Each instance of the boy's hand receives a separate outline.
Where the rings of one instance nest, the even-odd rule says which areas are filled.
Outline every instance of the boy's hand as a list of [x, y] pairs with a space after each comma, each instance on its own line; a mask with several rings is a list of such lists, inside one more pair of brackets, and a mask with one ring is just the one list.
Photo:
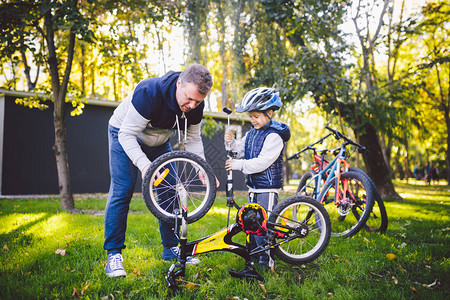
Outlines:
[[225, 163], [225, 167], [226, 171], [231, 171], [232, 169], [232, 159], [227, 159]]
[[233, 133], [230, 131], [229, 131], [225, 133], [224, 138], [226, 143], [230, 143], [234, 138]]

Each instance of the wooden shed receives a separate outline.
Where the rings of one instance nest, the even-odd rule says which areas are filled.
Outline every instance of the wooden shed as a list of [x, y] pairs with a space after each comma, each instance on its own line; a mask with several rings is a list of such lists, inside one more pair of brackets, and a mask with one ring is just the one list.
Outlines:
[[[20, 92], [0, 89], [0, 196], [58, 194], [58, 184], [55, 158], [52, 148], [54, 141], [53, 116], [53, 102], [49, 101], [44, 102], [49, 107], [45, 110], [31, 109], [15, 103], [17, 98], [33, 97], [35, 93]], [[94, 100], [90, 99], [86, 104], [82, 114], [78, 116], [66, 116], [67, 141], [68, 155], [72, 189], [73, 193], [106, 193], [109, 189], [108, 144], [107, 129], [108, 121], [113, 111], [120, 102]], [[224, 166], [226, 155], [223, 139], [224, 130], [215, 133], [211, 138], [203, 137], [206, 159], [213, 169], [220, 182], [219, 190], [225, 191], [226, 181], [226, 173]], [[238, 134], [243, 134], [250, 129], [250, 123], [236, 115], [232, 115], [230, 124]], [[222, 113], [205, 112], [205, 116], [223, 124], [224, 129], [227, 125], [227, 115]], [[243, 174], [239, 172], [234, 172], [235, 190], [246, 190]], [[71, 104], [67, 103], [67, 112], [73, 109]], [[136, 186], [136, 192], [140, 192], [140, 181]]]

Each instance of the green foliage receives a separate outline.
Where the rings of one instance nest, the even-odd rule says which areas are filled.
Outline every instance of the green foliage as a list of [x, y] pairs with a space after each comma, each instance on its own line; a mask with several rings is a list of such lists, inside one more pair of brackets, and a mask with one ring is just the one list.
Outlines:
[[222, 123], [215, 120], [211, 117], [209, 116], [205, 116], [202, 121], [201, 125], [202, 135], [206, 136], [206, 137], [210, 138], [219, 131], [225, 130], [224, 129], [224, 127]]
[[[178, 284], [183, 292], [174, 299], [296, 299], [380, 299], [380, 295], [397, 299], [447, 299], [450, 295], [448, 232], [450, 196], [445, 186], [427, 186], [397, 182], [397, 188], [406, 200], [402, 202], [386, 202], [390, 223], [387, 233], [383, 235], [362, 231], [350, 239], [333, 238], [323, 255], [309, 265], [293, 266], [276, 260], [274, 272], [266, 271], [262, 272], [266, 282], [260, 283], [232, 278], [228, 273], [229, 268], [241, 270], [244, 266], [244, 259], [226, 252], [216, 252], [198, 256], [202, 263], [186, 267], [186, 274]], [[63, 298], [99, 299], [106, 297], [117, 299], [158, 299], [170, 297], [164, 275], [172, 263], [162, 261], [157, 219], [148, 212], [141, 196], [137, 194], [131, 201], [126, 240], [127, 248], [123, 250], [125, 268], [128, 274], [126, 278], [109, 279], [104, 273], [106, 254], [103, 248], [103, 212], [106, 202], [106, 195], [84, 195], [75, 197], [76, 205], [85, 213], [73, 215], [59, 210], [59, 198], [26, 199], [0, 198], [0, 228], [1, 264], [0, 299]], [[199, 221], [189, 226], [189, 239], [201, 238], [226, 226], [227, 207], [225, 194], [220, 192], [216, 202], [207, 215]], [[236, 192], [237, 203], [242, 204], [247, 201], [247, 192]], [[245, 236], [238, 236], [236, 242], [244, 243]], [[288, 195], [282, 192], [282, 199]]]
[[39, 96], [40, 95], [36, 95], [32, 97], [21, 98], [17, 98], [15, 101], [16, 104], [21, 105], [25, 107], [32, 108], [36, 108], [40, 110], [44, 110], [48, 108], [48, 105], [47, 105], [41, 102], [44, 101], [48, 100], [47, 98]]
[[[423, 167], [428, 160], [433, 165], [438, 165], [441, 171], [450, 169], [448, 162], [449, 150], [448, 137], [450, 130], [448, 126], [450, 119], [449, 109], [450, 103], [448, 91], [449, 87], [450, 53], [449, 55], [450, 44], [448, 40], [450, 29], [447, 25], [450, 6], [445, 0], [427, 3], [422, 9], [422, 19], [416, 22], [408, 34], [411, 40], [410, 45], [412, 49], [419, 47], [423, 50], [420, 56], [410, 58], [414, 63], [414, 75], [415, 87], [414, 91], [415, 101], [415, 110], [420, 111], [413, 120], [415, 139], [411, 139], [410, 143], [414, 150], [410, 153], [415, 164]], [[414, 39], [421, 42], [412, 44]]]
[[200, 63], [207, 64], [202, 53], [203, 39], [207, 37], [207, 18], [209, 10], [209, 0], [199, 0], [195, 1], [189, 0], [186, 3], [186, 17], [185, 26], [187, 30], [188, 38], [189, 52], [188, 63]]

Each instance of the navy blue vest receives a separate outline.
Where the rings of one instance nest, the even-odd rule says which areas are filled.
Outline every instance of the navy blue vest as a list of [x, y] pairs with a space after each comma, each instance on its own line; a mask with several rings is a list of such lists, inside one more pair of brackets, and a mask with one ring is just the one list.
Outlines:
[[[283, 188], [282, 167], [282, 151], [276, 161], [267, 169], [259, 173], [249, 174], [246, 175], [246, 184], [251, 187], [256, 189], [277, 188]], [[262, 150], [266, 137], [271, 133], [277, 133], [284, 139], [281, 133], [277, 130], [271, 127], [267, 128], [257, 129], [253, 128], [248, 132], [245, 143], [245, 160], [256, 158]]]

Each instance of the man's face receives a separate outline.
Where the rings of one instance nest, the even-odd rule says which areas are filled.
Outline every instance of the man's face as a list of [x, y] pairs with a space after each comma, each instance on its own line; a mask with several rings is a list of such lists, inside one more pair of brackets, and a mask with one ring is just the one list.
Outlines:
[[188, 112], [195, 108], [205, 99], [206, 95], [199, 93], [196, 85], [192, 83], [184, 83], [182, 84], [180, 79], [178, 79], [177, 84], [176, 96], [177, 102], [182, 112]]

